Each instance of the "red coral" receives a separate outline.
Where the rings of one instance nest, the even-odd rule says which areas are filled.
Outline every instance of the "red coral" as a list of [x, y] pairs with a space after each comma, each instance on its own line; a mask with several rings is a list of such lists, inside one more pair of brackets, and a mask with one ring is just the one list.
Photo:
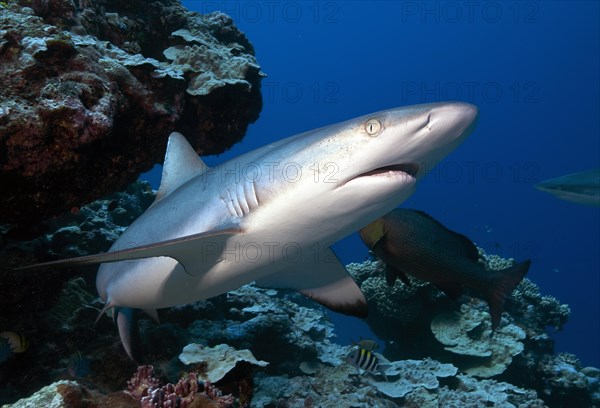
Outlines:
[[221, 408], [226, 408], [232, 406], [234, 402], [234, 397], [231, 395], [227, 395], [223, 396], [221, 391], [217, 388], [208, 380], [204, 385], [204, 392], [207, 397], [218, 402]]
[[148, 365], [144, 366], [139, 366], [137, 370], [132, 379], [127, 382], [129, 394], [136, 399], [140, 400], [143, 397], [147, 396], [150, 392], [151, 388], [152, 389], [158, 388], [159, 384], [159, 380], [153, 377], [152, 378], [153, 370], [153, 365]]
[[186, 375], [178, 381], [178, 383], [174, 386], [174, 390], [177, 395], [181, 396], [181, 408], [185, 408], [190, 402], [194, 400], [195, 396], [198, 391], [198, 382], [196, 373], [193, 372]]
[[198, 395], [202, 395], [216, 402], [222, 408], [231, 407], [234, 403], [234, 398], [231, 394], [223, 396], [221, 391], [209, 382], [204, 384], [204, 391], [199, 393], [199, 383], [195, 372], [189, 373], [184, 376], [174, 385], [169, 383], [159, 388], [159, 380], [153, 377], [153, 366], [150, 365], [146, 366], [140, 366], [132, 379], [128, 383], [129, 394], [141, 402], [141, 408], [187, 408], [192, 406], [192, 403]]

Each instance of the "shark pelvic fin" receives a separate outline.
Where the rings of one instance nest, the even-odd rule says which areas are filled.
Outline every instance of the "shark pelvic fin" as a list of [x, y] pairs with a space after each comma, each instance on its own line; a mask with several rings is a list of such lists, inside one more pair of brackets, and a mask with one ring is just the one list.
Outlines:
[[137, 321], [135, 314], [135, 310], [133, 309], [121, 307], [114, 307], [114, 318], [117, 324], [119, 335], [123, 346], [126, 352], [131, 359], [138, 364], [140, 364], [140, 342]]
[[367, 316], [368, 310], [366, 299], [358, 286], [351, 277], [345, 268], [337, 258], [331, 249], [327, 248], [321, 256], [308, 255], [304, 260], [290, 264], [290, 269], [279, 272], [256, 281], [258, 287], [295, 290], [328, 308], [337, 312], [362, 318]]
[[106, 302], [105, 306], [102, 309], [94, 322], [93, 326], [94, 328], [102, 316], [106, 313], [107, 310], [113, 307], [113, 306], [110, 302]]
[[219, 226], [212, 230], [200, 233], [132, 248], [118, 249], [109, 252], [43, 263], [18, 268], [15, 270], [23, 270], [50, 267], [61, 267], [114, 262], [164, 256], [173, 258], [181, 264], [189, 275], [193, 275], [193, 269], [187, 267], [198, 262], [216, 263], [220, 259], [222, 250], [227, 239], [236, 234], [243, 232], [239, 222], [232, 222]]
[[109, 308], [113, 308], [112, 312], [113, 322], [117, 324], [120, 339], [124, 349], [131, 359], [138, 364], [140, 364], [140, 345], [138, 327], [134, 309], [113, 306], [110, 301], [107, 301], [105, 305], [94, 322], [94, 327]]
[[159, 201], [175, 190], [190, 179], [207, 171], [210, 168], [201, 160], [196, 152], [181, 133], [173, 132], [169, 137], [163, 166], [161, 183], [156, 196], [155, 202]]

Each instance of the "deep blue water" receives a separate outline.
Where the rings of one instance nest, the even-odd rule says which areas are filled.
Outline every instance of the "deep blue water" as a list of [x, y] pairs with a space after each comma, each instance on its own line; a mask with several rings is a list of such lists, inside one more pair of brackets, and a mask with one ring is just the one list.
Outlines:
[[[572, 315], [563, 332], [554, 335], [557, 350], [575, 353], [585, 365], [600, 366], [600, 210], [564, 202], [532, 188], [537, 181], [577, 171], [600, 167], [600, 3], [592, 1], [455, 2], [243, 1], [182, 1], [187, 8], [204, 13], [217, 10], [230, 14], [255, 47], [258, 61], [267, 76], [263, 81], [264, 108], [258, 121], [251, 126], [243, 142], [218, 157], [204, 158], [213, 165], [270, 142], [296, 133], [382, 109], [418, 103], [448, 100], [468, 101], [480, 107], [479, 126], [470, 138], [432, 172], [403, 207], [425, 210], [448, 227], [465, 234], [488, 251], [521, 260], [528, 258], [534, 260], [528, 276], [546, 293], [571, 306]], [[333, 247], [344, 263], [364, 260], [368, 252], [355, 234]], [[368, 335], [359, 320], [334, 316], [342, 343]], [[159, 168], [146, 176], [158, 185]]]

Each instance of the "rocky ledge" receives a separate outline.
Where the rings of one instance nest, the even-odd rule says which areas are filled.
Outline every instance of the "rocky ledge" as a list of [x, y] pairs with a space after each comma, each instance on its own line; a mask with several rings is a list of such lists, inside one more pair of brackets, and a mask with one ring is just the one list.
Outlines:
[[0, 203], [0, 223], [31, 237], [42, 220], [124, 188], [143, 172], [162, 162], [169, 132], [176, 130], [186, 134], [198, 153], [206, 155], [223, 152], [242, 138], [249, 123], [256, 120], [262, 107], [260, 84], [262, 74], [249, 41], [234, 25], [231, 18], [219, 12], [202, 15], [188, 11], [176, 0], [118, 2], [105, 0], [12, 0], [0, 2], [0, 135], [0, 184], [4, 188]]

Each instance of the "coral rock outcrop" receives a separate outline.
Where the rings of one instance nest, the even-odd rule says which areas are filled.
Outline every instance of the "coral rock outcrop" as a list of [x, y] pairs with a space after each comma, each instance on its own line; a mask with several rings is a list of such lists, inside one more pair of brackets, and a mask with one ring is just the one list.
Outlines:
[[29, 238], [39, 221], [119, 190], [162, 161], [168, 135], [175, 130], [185, 133], [198, 153], [206, 155], [223, 152], [242, 138], [249, 123], [256, 120], [261, 109], [260, 80], [263, 75], [255, 59], [253, 47], [228, 16], [218, 12], [205, 15], [188, 12], [177, 0], [112, 2], [103, 0], [72, 1], [68, 0], [31, 1], [19, 0], [0, 4], [0, 171], [0, 182], [3, 192], [0, 202], [0, 225], [7, 224]]

